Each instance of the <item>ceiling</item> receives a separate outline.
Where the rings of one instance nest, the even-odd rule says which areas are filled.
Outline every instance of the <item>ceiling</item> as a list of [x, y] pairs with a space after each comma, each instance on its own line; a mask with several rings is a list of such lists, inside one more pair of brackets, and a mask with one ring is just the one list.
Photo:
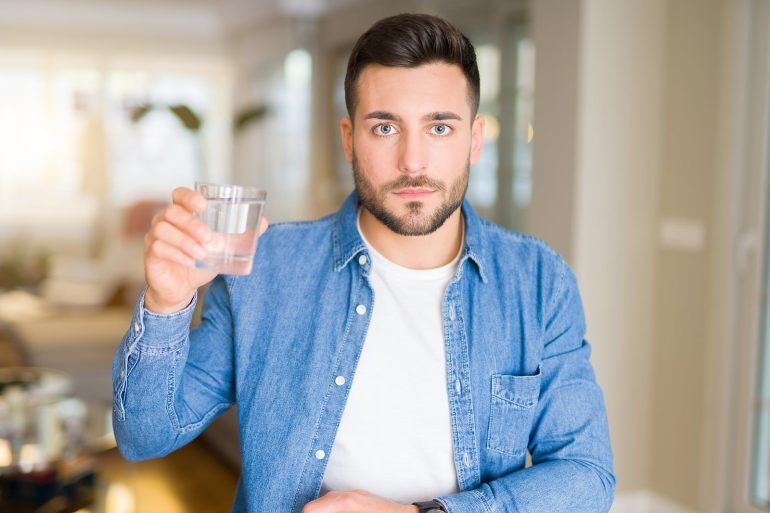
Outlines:
[[246, 26], [255, 25], [278, 17], [313, 18], [333, 8], [366, 0], [0, 0], [0, 25], [17, 29], [29, 27], [37, 29], [51, 27], [60, 30], [118, 30], [122, 31], [162, 33], [167, 35], [222, 36]]

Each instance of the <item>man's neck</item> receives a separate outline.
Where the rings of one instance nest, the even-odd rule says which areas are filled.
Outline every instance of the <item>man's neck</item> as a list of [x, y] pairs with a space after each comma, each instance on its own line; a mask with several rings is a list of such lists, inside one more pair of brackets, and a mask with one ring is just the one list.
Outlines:
[[372, 215], [366, 208], [362, 208], [360, 214], [360, 228], [369, 243], [381, 254], [389, 260], [401, 266], [412, 269], [433, 269], [450, 263], [457, 255], [463, 242], [463, 218], [460, 207], [449, 217], [441, 227], [431, 234], [420, 236], [406, 236], [395, 233]]

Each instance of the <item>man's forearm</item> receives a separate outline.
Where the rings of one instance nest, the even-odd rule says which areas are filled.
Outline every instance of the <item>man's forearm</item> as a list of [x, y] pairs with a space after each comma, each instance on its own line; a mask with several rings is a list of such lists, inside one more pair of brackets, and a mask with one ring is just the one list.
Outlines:
[[145, 311], [140, 297], [131, 326], [116, 351], [113, 369], [114, 395], [113, 426], [120, 451], [128, 459], [143, 459], [163, 456], [190, 441], [200, 432], [208, 421], [230, 406], [231, 399], [206, 383], [201, 383], [186, 370], [191, 343], [189, 327], [195, 300], [184, 310], [172, 315], [161, 315]]
[[577, 460], [552, 460], [518, 471], [484, 484], [475, 489], [437, 498], [446, 506], [449, 513], [543, 513], [603, 513], [609, 511], [613, 500], [615, 479], [612, 473], [602, 466]]

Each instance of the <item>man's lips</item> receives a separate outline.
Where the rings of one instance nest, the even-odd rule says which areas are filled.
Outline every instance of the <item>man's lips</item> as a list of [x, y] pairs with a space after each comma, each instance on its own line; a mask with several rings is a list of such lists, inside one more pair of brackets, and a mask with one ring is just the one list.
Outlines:
[[406, 188], [395, 191], [394, 194], [401, 198], [406, 199], [414, 199], [427, 197], [435, 192], [434, 190], [423, 188]]

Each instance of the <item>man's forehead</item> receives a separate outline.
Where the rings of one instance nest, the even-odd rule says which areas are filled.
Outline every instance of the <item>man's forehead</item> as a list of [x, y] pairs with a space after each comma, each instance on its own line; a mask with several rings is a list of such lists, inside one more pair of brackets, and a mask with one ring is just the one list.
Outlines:
[[394, 116], [418, 114], [422, 117], [444, 112], [455, 113], [463, 118], [468, 117], [470, 109], [468, 81], [459, 66], [442, 62], [435, 62], [414, 67], [392, 67], [375, 64], [366, 66], [359, 77], [357, 87], [358, 106], [355, 117], [364, 118], [370, 117], [373, 112], [388, 113]]

